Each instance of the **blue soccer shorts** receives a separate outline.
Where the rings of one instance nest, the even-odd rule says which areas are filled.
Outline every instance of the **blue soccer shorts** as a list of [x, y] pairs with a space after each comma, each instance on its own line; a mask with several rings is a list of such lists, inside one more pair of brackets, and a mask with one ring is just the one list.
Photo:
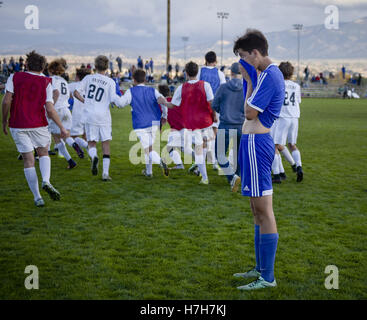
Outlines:
[[272, 138], [269, 133], [265, 134], [243, 134], [241, 138], [239, 153], [239, 162], [241, 169], [242, 195], [252, 197], [260, 197], [273, 194], [271, 172], [275, 151], [275, 146]]

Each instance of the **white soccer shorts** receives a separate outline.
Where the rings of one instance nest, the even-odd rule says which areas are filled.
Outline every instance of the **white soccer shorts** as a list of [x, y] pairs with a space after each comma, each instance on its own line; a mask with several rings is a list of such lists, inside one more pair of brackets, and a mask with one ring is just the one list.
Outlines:
[[85, 131], [85, 122], [83, 118], [81, 117], [76, 117], [72, 116], [72, 124], [70, 132], [71, 137], [72, 136], [76, 136], [83, 135]]
[[51, 142], [51, 136], [48, 130], [48, 126], [36, 128], [28, 129], [9, 128], [13, 139], [16, 145], [18, 152], [25, 153], [32, 152], [34, 148], [47, 147]]
[[151, 127], [140, 129], [135, 129], [134, 131], [136, 134], [142, 145], [143, 149], [144, 149], [148, 148], [154, 144], [155, 139], [157, 131], [159, 130], [159, 126], [158, 125], [154, 125]]
[[97, 142], [101, 141], [102, 142], [112, 140], [112, 126], [110, 125], [95, 125], [86, 123], [85, 126], [85, 130], [87, 141], [93, 141]]
[[172, 129], [171, 130], [168, 136], [168, 141], [167, 146], [170, 147], [176, 147], [180, 148], [184, 146], [184, 141], [183, 143], [184, 137], [184, 129], [180, 130], [181, 131]]
[[278, 118], [274, 123], [274, 124], [271, 129], [271, 135], [273, 138], [275, 144], [284, 145], [286, 145], [287, 142], [292, 144], [296, 144], [297, 140], [298, 132], [298, 118]]
[[185, 145], [190, 146], [193, 144], [198, 145], [202, 145], [205, 139], [207, 141], [214, 140], [214, 132], [212, 126], [209, 126], [209, 127], [201, 129], [192, 130], [184, 129], [184, 137]]
[[[72, 126], [72, 116], [70, 110], [67, 108], [59, 108], [61, 109], [56, 109], [62, 124], [66, 130], [70, 131], [70, 130]], [[60, 129], [52, 119], [48, 119], [49, 123], [49, 129], [52, 134], [60, 134]]]

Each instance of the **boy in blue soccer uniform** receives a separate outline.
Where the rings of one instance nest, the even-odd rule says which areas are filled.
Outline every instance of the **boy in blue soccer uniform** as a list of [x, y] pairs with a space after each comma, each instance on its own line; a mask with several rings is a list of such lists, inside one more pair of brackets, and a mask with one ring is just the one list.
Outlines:
[[159, 131], [162, 112], [158, 104], [167, 106], [168, 101], [154, 88], [143, 85], [146, 79], [146, 75], [145, 71], [141, 69], [137, 69], [133, 74], [134, 86], [128, 90], [126, 92], [120, 99], [118, 106], [122, 107], [130, 104], [132, 108], [132, 122], [133, 128], [142, 145], [145, 153], [146, 169], [143, 170], [143, 175], [150, 178], [153, 176], [152, 163], [159, 164], [163, 172], [164, 176], [168, 177], [169, 173], [168, 167], [156, 151], [153, 150], [153, 146], [157, 131]]
[[[255, 225], [255, 246], [256, 266], [248, 272], [233, 274], [237, 277], [249, 278], [254, 277], [258, 279], [246, 285], [237, 288], [241, 290], [252, 290], [277, 286], [274, 276], [274, 265], [278, 239], [279, 237], [272, 205], [272, 184], [271, 171], [275, 150], [274, 142], [269, 133], [273, 123], [279, 115], [284, 99], [285, 91], [283, 75], [279, 69], [268, 57], [268, 43], [261, 31], [249, 29], [246, 33], [235, 42], [233, 50], [236, 55], [240, 55], [241, 72], [244, 79], [247, 83], [247, 90], [245, 100], [245, 121], [242, 128], [242, 135], [239, 153], [239, 162], [241, 166], [242, 194], [249, 197]], [[252, 83], [249, 71], [254, 68], [261, 71], [255, 88]]]

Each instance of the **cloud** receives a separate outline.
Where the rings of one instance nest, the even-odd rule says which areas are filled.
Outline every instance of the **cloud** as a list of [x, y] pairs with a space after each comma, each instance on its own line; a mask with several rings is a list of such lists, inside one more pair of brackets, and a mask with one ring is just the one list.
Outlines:
[[328, 5], [332, 5], [349, 7], [357, 5], [367, 5], [366, 0], [314, 0], [314, 3], [323, 5], [327, 6]]
[[142, 37], [149, 38], [153, 36], [152, 34], [143, 29], [130, 30], [122, 26], [121, 26], [115, 22], [110, 22], [102, 26], [95, 28], [96, 32], [103, 33], [115, 35], [124, 36], [129, 37], [127, 36]]

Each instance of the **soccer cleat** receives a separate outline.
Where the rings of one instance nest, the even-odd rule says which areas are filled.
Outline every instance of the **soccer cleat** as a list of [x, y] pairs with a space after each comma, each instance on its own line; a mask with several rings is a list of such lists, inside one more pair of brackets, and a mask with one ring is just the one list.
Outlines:
[[84, 153], [82, 149], [80, 147], [75, 141], [72, 145], [72, 146], [77, 153], [80, 159], [81, 157], [81, 159], [84, 158]]
[[72, 168], [76, 167], [77, 163], [72, 159], [70, 159], [69, 161], [68, 159], [69, 167], [68, 165], [67, 169], [74, 169]]
[[51, 199], [57, 201], [55, 200], [60, 200], [61, 195], [60, 194], [49, 182], [44, 182], [46, 181], [42, 182], [42, 189], [48, 193]]
[[92, 160], [91, 169], [92, 175], [97, 175], [98, 173], [98, 164], [99, 160], [97, 156], [95, 156]]
[[245, 278], [258, 278], [262, 275], [261, 274], [255, 267], [249, 271], [242, 273], [237, 273], [233, 274], [234, 277]]
[[295, 163], [293, 166], [292, 164], [292, 168], [293, 172], [297, 173], [295, 172], [297, 172], [297, 167]]
[[57, 153], [55, 151], [49, 150], [48, 153], [50, 155], [56, 155]]
[[245, 290], [249, 291], [250, 290], [254, 290], [268, 288], [272, 288], [277, 286], [277, 284], [275, 278], [273, 282], [269, 282], [265, 280], [260, 276], [258, 279], [246, 285], [237, 287], [237, 289], [241, 290]]
[[200, 177], [201, 176], [201, 172], [200, 172], [199, 168], [196, 168], [193, 172], [196, 176]]
[[195, 169], [196, 169], [199, 167], [195, 164], [194, 164], [188, 169], [188, 173], [195, 173]]
[[44, 200], [41, 198], [38, 199], [34, 201], [36, 207], [43, 207], [45, 204]]
[[177, 165], [169, 169], [172, 170], [180, 170], [185, 169], [183, 164], [179, 164], [181, 165]]
[[297, 169], [297, 182], [301, 182], [303, 179], [303, 171], [301, 166], [298, 166]]
[[204, 179], [202, 178], [199, 183], [199, 184], [208, 185], [209, 184], [209, 180], [208, 179]]
[[230, 182], [231, 187], [231, 191], [235, 193], [237, 192], [239, 187], [241, 183], [241, 178], [237, 175], [235, 174], [232, 179], [231, 184]]
[[216, 163], [213, 164], [213, 169], [214, 171], [218, 171], [219, 169], [218, 164]]
[[110, 181], [113, 179], [107, 174], [102, 174], [102, 180], [105, 181]]
[[277, 184], [281, 184], [281, 178], [279, 174], [274, 174], [272, 180], [273, 185], [274, 183]]
[[146, 169], [143, 169], [142, 172], [143, 175], [149, 178], [152, 178], [153, 176], [153, 174], [147, 174]]
[[160, 166], [165, 177], [168, 177], [169, 175], [169, 169], [165, 162], [161, 159]]
[[282, 181], [286, 180], [287, 176], [286, 176], [285, 172], [282, 172], [278, 175], [280, 175], [281, 182]]

